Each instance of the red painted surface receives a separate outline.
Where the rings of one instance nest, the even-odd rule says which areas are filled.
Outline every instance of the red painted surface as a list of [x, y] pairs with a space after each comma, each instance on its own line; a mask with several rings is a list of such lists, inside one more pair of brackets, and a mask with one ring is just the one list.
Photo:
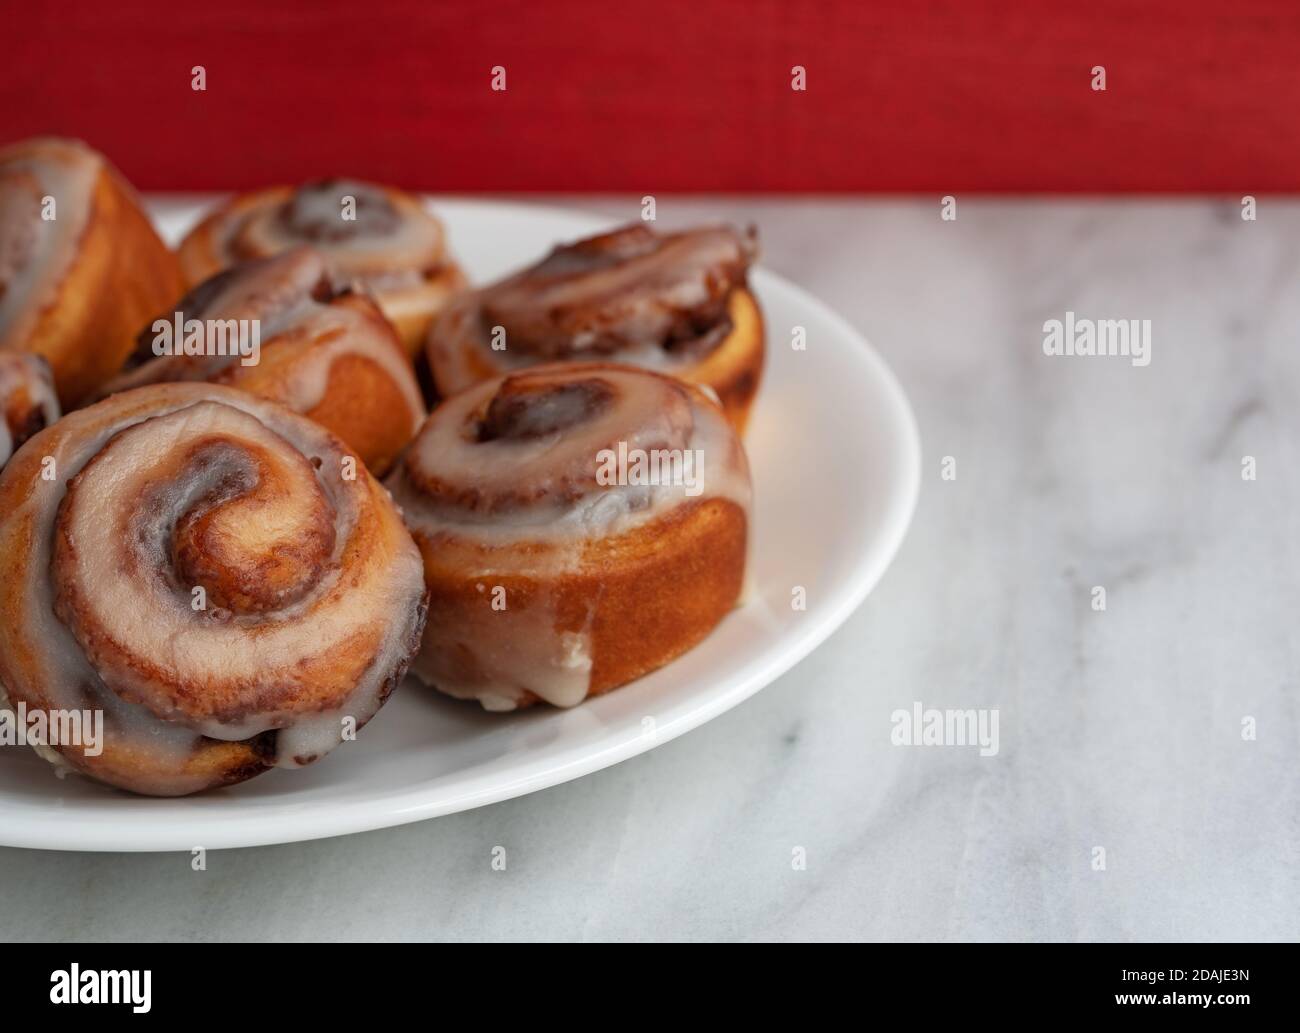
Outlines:
[[[3, 0], [0, 18], [0, 142], [44, 132], [79, 136], [106, 151], [141, 188], [236, 188], [343, 173], [450, 191], [1288, 191], [1300, 188], [1300, 5], [1291, 0], [1050, 3], [940, 2], [658, 2], [502, 0], [486, 4], [312, 2], [276, 10], [265, 0], [183, 5], [160, 2], [75, 4]], [[191, 90], [192, 66], [206, 66], [207, 92]], [[807, 68], [807, 92], [790, 89], [794, 65]], [[1090, 88], [1092, 66], [1106, 66], [1107, 91]], [[506, 91], [488, 88], [496, 65], [506, 68]]]

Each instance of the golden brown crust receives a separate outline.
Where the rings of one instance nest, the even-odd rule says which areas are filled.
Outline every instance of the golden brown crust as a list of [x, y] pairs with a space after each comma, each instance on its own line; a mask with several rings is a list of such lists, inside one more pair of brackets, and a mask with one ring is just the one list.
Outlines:
[[407, 405], [406, 398], [386, 371], [364, 356], [348, 355], [337, 360], [331, 370], [323, 401], [303, 414], [336, 432], [350, 444], [375, 476], [383, 477], [412, 436], [410, 421], [404, 415]]
[[324, 390], [318, 403], [299, 409], [292, 394], [293, 367], [310, 349], [327, 346], [332, 338], [327, 334], [315, 340], [290, 333], [267, 343], [261, 364], [251, 366], [234, 365], [214, 380], [293, 407], [343, 439], [377, 478], [385, 475], [424, 417], [414, 373], [391, 329], [372, 300], [357, 293], [338, 299], [335, 303], [361, 313], [379, 347], [390, 347], [402, 362], [400, 375], [392, 362], [382, 364], [363, 352], [338, 354], [331, 361]]
[[[135, 192], [104, 159], [91, 191], [88, 217], [71, 265], [50, 292], [23, 338], [0, 341], [0, 345], [42, 355], [50, 362], [63, 406], [75, 406], [121, 364], [133, 346], [134, 336], [141, 322], [180, 295], [184, 283], [176, 257], [159, 237], [139, 205]], [[70, 203], [59, 217], [72, 218]], [[29, 145], [19, 145], [7, 154]]]
[[728, 311], [734, 327], [715, 350], [699, 363], [679, 373], [683, 380], [709, 388], [716, 394], [729, 420], [738, 433], [744, 434], [762, 379], [765, 350], [765, 325], [757, 300], [748, 288], [736, 288], [728, 298]]

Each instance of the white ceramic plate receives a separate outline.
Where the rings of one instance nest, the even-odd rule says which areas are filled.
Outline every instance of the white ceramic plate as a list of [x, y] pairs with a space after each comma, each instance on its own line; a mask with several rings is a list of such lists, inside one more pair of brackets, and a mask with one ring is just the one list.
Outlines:
[[[907, 399], [881, 359], [852, 327], [803, 290], [760, 269], [753, 282], [769, 323], [768, 366], [747, 439], [756, 490], [754, 595], [692, 652], [646, 678], [566, 712], [539, 707], [514, 715], [485, 714], [475, 705], [442, 699], [408, 681], [359, 737], [307, 770], [269, 772], [247, 783], [196, 797], [171, 800], [139, 798], [74, 777], [63, 779], [25, 747], [0, 748], [0, 845], [73, 850], [181, 850], [273, 844], [368, 830], [460, 811], [546, 788], [622, 761], [688, 731], [731, 708], [775, 679], [821, 643], [869, 593], [898, 549], [914, 509], [919, 477], [919, 439]], [[543, 254], [552, 244], [606, 228], [605, 221], [587, 215], [533, 206], [448, 200], [435, 205], [471, 278], [480, 283]], [[162, 231], [175, 241], [202, 208], [173, 202], [153, 206]], [[806, 328], [808, 350], [795, 352], [788, 343], [794, 325]], [[806, 588], [807, 610], [791, 608], [793, 586]]]

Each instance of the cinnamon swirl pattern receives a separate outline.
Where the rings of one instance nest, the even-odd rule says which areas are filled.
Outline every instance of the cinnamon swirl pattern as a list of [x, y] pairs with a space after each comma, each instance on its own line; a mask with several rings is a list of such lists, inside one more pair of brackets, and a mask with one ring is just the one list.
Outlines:
[[[569, 363], [540, 366], [480, 383], [437, 407], [387, 482], [423, 554], [430, 595], [430, 620], [414, 672], [453, 697], [477, 699], [488, 710], [509, 710], [541, 700], [564, 708], [616, 687], [670, 661], [703, 639], [739, 600], [746, 568], [751, 488], [745, 453], [720, 408], [699, 389], [669, 376], [615, 364]], [[660, 477], [646, 477], [649, 466], [625, 460], [659, 462]], [[683, 478], [669, 476], [675, 456]]]
[[217, 272], [240, 262], [271, 256], [304, 243], [323, 252], [338, 287], [359, 283], [372, 293], [412, 354], [417, 352], [432, 317], [452, 293], [465, 285], [464, 275], [448, 253], [442, 225], [417, 198], [395, 188], [344, 179], [329, 179], [300, 186], [272, 188], [238, 196], [202, 221], [179, 246], [180, 260], [190, 283], [195, 285]]
[[60, 411], [47, 361], [38, 356], [15, 352], [0, 351], [0, 469], [6, 464], [14, 451], [30, 437], [58, 419]]
[[125, 392], [69, 415], [28, 441], [0, 475], [0, 680], [13, 703], [41, 710], [103, 709], [102, 754], [62, 745], [42, 753], [101, 781], [145, 794], [178, 795], [241, 781], [274, 766], [298, 767], [323, 755], [372, 718], [402, 674], [418, 644], [426, 613], [420, 556], [385, 490], [361, 467], [348, 479], [345, 447], [327, 431], [278, 405], [217, 384], [166, 384]]
[[[195, 379], [228, 384], [282, 404], [317, 421], [347, 442], [374, 473], [381, 476], [418, 428], [424, 416], [424, 406], [411, 365], [391, 326], [367, 295], [332, 285], [322, 253], [302, 246], [276, 256], [226, 270], [205, 281], [142, 330], [123, 373], [101, 388], [100, 396], [149, 383]], [[250, 353], [231, 346], [237, 334], [257, 333], [258, 348]], [[184, 326], [190, 322], [205, 347], [183, 347]], [[221, 330], [219, 335], [204, 332], [207, 327]]]
[[765, 335], [760, 310], [747, 284], [748, 271], [758, 252], [753, 233], [741, 234], [727, 227], [710, 227], [663, 235], [639, 224], [554, 249], [546, 259], [498, 283], [453, 300], [432, 325], [426, 349], [438, 390], [448, 396], [482, 380], [539, 363], [565, 360], [622, 362], [670, 374], [711, 389], [734, 425], [743, 430], [761, 378]]
[[43, 138], [21, 142], [0, 150], [0, 350], [16, 350], [43, 355], [50, 363], [62, 404], [72, 407], [121, 366], [142, 320], [181, 294], [184, 285], [176, 258], [157, 236], [130, 186], [102, 156], [77, 141]]

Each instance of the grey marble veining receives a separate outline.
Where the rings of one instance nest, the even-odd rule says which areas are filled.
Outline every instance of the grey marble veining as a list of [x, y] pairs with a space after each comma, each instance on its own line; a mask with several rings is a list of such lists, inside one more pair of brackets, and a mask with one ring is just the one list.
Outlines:
[[[207, 872], [193, 872], [187, 855], [83, 855], [0, 849], [0, 939], [778, 939], [1129, 940], [1280, 939], [1300, 936], [1300, 724], [1296, 708], [1300, 555], [1296, 542], [1300, 409], [1300, 204], [1263, 199], [1256, 223], [1241, 221], [1237, 199], [1166, 202], [960, 202], [956, 222], [941, 222], [938, 201], [688, 201], [660, 198], [660, 224], [726, 216], [759, 224], [767, 265], [822, 297], [868, 335], [897, 373], [915, 405], [925, 451], [921, 504], [900, 556], [865, 605], [819, 650], [749, 702], [698, 730], [617, 767], [532, 796], [421, 824], [319, 842], [209, 854]], [[1140, 369], [1121, 358], [1046, 358], [1041, 324], [1070, 310], [1087, 317], [1152, 319], [1152, 364]], [[935, 707], [998, 707], [1000, 752], [891, 746], [891, 712], [918, 700]], [[491, 869], [493, 846], [508, 847], [507, 871]], [[634, 200], [586, 205], [636, 215]], [[1241, 479], [1242, 457], [1256, 457], [1257, 480]], [[1107, 589], [1106, 611], [1091, 608], [1092, 587]], [[940, 479], [942, 457], [956, 459], [956, 480]], [[1257, 739], [1242, 740], [1242, 718], [1255, 718]], [[806, 850], [806, 871], [791, 867], [793, 848]], [[1106, 870], [1094, 870], [1094, 848], [1105, 848]]]

